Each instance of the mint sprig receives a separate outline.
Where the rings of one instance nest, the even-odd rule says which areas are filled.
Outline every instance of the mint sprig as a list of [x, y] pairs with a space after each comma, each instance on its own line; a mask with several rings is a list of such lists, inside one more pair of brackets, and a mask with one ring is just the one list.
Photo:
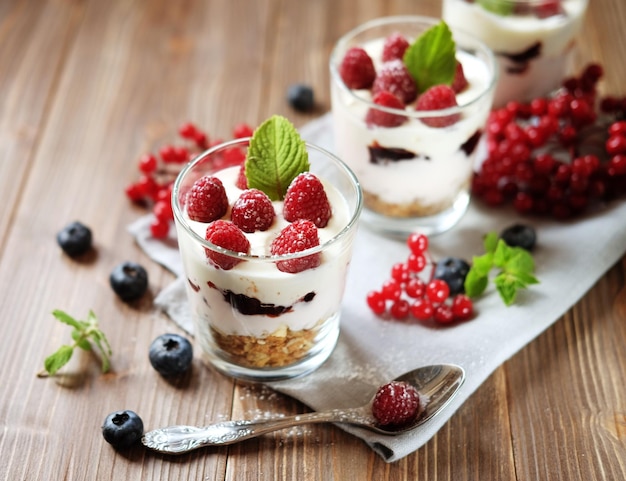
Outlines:
[[435, 85], [442, 84], [451, 85], [455, 76], [456, 66], [456, 46], [451, 31], [445, 21], [441, 22], [422, 33], [406, 50], [403, 59], [404, 64], [416, 83], [420, 94]]
[[92, 351], [92, 343], [96, 346], [100, 353], [102, 365], [102, 372], [107, 373], [110, 368], [110, 358], [112, 351], [108, 341], [104, 333], [99, 327], [98, 320], [92, 310], [90, 311], [87, 320], [77, 320], [65, 312], [60, 310], [54, 310], [52, 313], [57, 320], [72, 327], [71, 335], [74, 342], [72, 345], [63, 345], [55, 352], [47, 357], [44, 362], [44, 370], [37, 375], [41, 377], [51, 376], [55, 374], [70, 361], [74, 351], [77, 347], [86, 351]]
[[260, 125], [255, 131], [250, 141], [245, 166], [245, 173], [249, 188], [255, 188], [264, 192], [273, 201], [282, 200], [291, 181], [302, 172], [309, 170], [308, 154], [305, 143], [292, 123], [284, 117], [278, 115], [274, 115]]
[[498, 15], [505, 16], [509, 15], [513, 13], [514, 6], [514, 2], [507, 0], [478, 0], [478, 4], [488, 11], [494, 13]]
[[516, 299], [518, 291], [534, 284], [538, 284], [539, 280], [534, 276], [535, 265], [531, 253], [519, 247], [512, 247], [508, 245], [494, 232], [489, 232], [485, 238], [484, 245], [486, 253], [480, 256], [473, 256], [472, 266], [466, 277], [464, 286], [466, 294], [470, 297], [476, 297], [483, 293], [488, 286], [492, 269], [500, 269], [493, 279], [497, 291], [507, 307], [512, 305]]

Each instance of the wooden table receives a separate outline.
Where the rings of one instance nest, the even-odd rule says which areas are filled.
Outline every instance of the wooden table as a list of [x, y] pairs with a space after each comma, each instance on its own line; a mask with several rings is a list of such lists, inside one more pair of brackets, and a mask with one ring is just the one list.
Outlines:
[[[555, 325], [498, 369], [428, 444], [397, 463], [386, 464], [360, 440], [332, 426], [313, 426], [295, 433], [283, 432], [227, 448], [205, 450], [173, 459], [138, 448], [118, 454], [101, 438], [100, 427], [107, 413], [126, 408], [137, 410], [151, 427], [178, 422], [237, 418], [256, 413], [300, 413], [307, 407], [265, 388], [232, 382], [196, 362], [191, 377], [185, 383], [169, 384], [156, 374], [147, 360], [147, 345], [158, 335], [178, 328], [152, 308], [152, 297], [173, 280], [172, 275], [148, 259], [128, 234], [126, 226], [146, 212], [127, 200], [122, 189], [138, 177], [136, 161], [140, 154], [176, 140], [176, 128], [188, 119], [207, 129], [213, 137], [229, 137], [236, 122], [255, 124], [276, 112], [285, 115], [301, 126], [330, 108], [327, 60], [333, 43], [342, 33], [368, 19], [393, 14], [439, 15], [440, 1], [375, 0], [246, 0], [173, 2], [165, 0], [3, 0], [0, 4], [0, 214], [0, 478], [8, 480], [254, 479], [271, 480], [615, 480], [626, 479], [626, 257], [616, 264]], [[625, 96], [626, 4], [623, 0], [593, 0], [585, 19], [577, 65], [596, 59], [606, 67], [603, 91]], [[90, 354], [76, 355], [63, 377], [37, 379], [44, 357], [69, 339], [69, 329], [54, 320], [50, 312], [57, 307], [82, 318], [93, 308], [114, 349], [114, 371], [103, 376]], [[126, 259], [148, 267], [151, 293], [132, 307], [115, 299], [107, 280], [112, 267]], [[75, 218], [94, 228], [96, 253], [79, 262], [67, 258], [56, 245], [55, 233]], [[285, 101], [286, 86], [299, 80], [314, 85], [318, 107], [313, 114], [297, 114]]]

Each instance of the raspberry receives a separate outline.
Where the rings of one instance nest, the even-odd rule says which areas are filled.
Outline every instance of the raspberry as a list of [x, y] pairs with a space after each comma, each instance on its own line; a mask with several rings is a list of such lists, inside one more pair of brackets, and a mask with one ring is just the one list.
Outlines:
[[237, 180], [236, 181], [236, 187], [237, 187], [242, 190], [246, 190], [247, 188], [247, 178], [245, 172], [245, 164], [242, 164], [240, 167]]
[[417, 88], [414, 80], [401, 60], [397, 59], [384, 63], [381, 67], [372, 86], [372, 92], [375, 96], [378, 92], [387, 91], [393, 94], [401, 100], [405, 105], [414, 101], [417, 96]]
[[463, 91], [469, 84], [464, 74], [463, 67], [461, 63], [457, 61], [456, 66], [455, 75], [451, 87], [455, 93], [459, 93]]
[[267, 195], [261, 191], [256, 189], [250, 189], [243, 192], [233, 205], [231, 212], [231, 221], [244, 232], [248, 233], [252, 233], [256, 231], [265, 231], [270, 227], [274, 220], [275, 216], [275, 212], [271, 201]]
[[402, 59], [406, 50], [409, 46], [409, 42], [407, 40], [402, 34], [398, 33], [393, 33], [386, 38], [383, 48], [382, 57], [383, 62], [387, 62], [391, 60], [398, 59]]
[[204, 176], [196, 181], [188, 193], [186, 197], [188, 214], [191, 220], [207, 223], [211, 222], [224, 216], [228, 208], [228, 201], [225, 190], [222, 183], [218, 178], [210, 176]]
[[412, 422], [417, 418], [420, 411], [420, 403], [419, 394], [415, 387], [405, 382], [393, 381], [382, 386], [378, 389], [373, 401], [372, 408], [372, 413], [379, 425], [384, 427], [395, 428], [399, 428]]
[[292, 182], [288, 188], [284, 200], [283, 213], [286, 220], [290, 222], [300, 219], [304, 219], [312, 221], [318, 228], [322, 228], [326, 226], [332, 214], [331, 207], [322, 183], [314, 174], [306, 172], [297, 176]]
[[[248, 254], [250, 250], [250, 243], [241, 230], [231, 222], [219, 219], [209, 225], [206, 230], [205, 239], [215, 245], [233, 251]], [[205, 247], [206, 256], [215, 266], [225, 270], [229, 270], [243, 260], [221, 253]]]
[[[425, 91], [417, 100], [416, 110], [421, 111], [431, 111], [444, 109], [457, 106], [456, 97], [453, 89], [446, 85], [436, 85]], [[425, 117], [420, 120], [425, 124], [434, 128], [440, 128], [449, 126], [457, 122], [460, 118], [460, 114], [451, 114], [451, 115], [432, 117]]]
[[[397, 127], [406, 121], [406, 116], [395, 114], [374, 108], [370, 108], [367, 113], [365, 121], [368, 126]], [[404, 110], [404, 105], [401, 100], [391, 93], [386, 91], [381, 91], [374, 96], [373, 101], [375, 104], [390, 108], [401, 110]]]
[[339, 72], [342, 79], [348, 88], [353, 89], [367, 89], [371, 87], [376, 76], [375, 68], [372, 60], [365, 50], [359, 47], [352, 47], [346, 53], [339, 68]]
[[[319, 245], [319, 239], [316, 226], [313, 222], [303, 219], [295, 221], [284, 228], [276, 238], [272, 241], [270, 249], [272, 255], [285, 255], [300, 252], [315, 247]], [[321, 262], [320, 252], [306, 256], [277, 262], [277, 267], [280, 271], [290, 273], [298, 273], [308, 269], [314, 268], [319, 266]]]

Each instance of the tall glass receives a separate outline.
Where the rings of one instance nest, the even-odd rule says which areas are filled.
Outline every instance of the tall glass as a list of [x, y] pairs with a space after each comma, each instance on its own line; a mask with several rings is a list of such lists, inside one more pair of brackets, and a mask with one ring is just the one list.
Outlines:
[[545, 96], [555, 89], [559, 87], [567, 72], [568, 62], [575, 47], [575, 37], [582, 24], [588, 0], [443, 0], [443, 18], [451, 26], [460, 28], [478, 37], [494, 51], [499, 63], [500, 76], [493, 105], [498, 108], [510, 101], [526, 102], [538, 97]]
[[[282, 217], [282, 202], [273, 202], [277, 217], [269, 230], [246, 235], [254, 249], [247, 255], [225, 249], [205, 240], [206, 224], [191, 220], [185, 210], [187, 193], [196, 180], [207, 175], [221, 177], [230, 202], [242, 192], [236, 185], [239, 166], [222, 171], [224, 150], [235, 148], [247, 149], [248, 139], [241, 139], [217, 146], [203, 153], [181, 171], [174, 185], [172, 200], [179, 247], [187, 280], [188, 301], [194, 321], [196, 339], [206, 360], [221, 372], [234, 377], [254, 381], [281, 380], [305, 374], [319, 367], [333, 351], [339, 334], [341, 306], [347, 272], [362, 202], [360, 186], [351, 170], [334, 155], [314, 145], [306, 144], [312, 172], [321, 179], [332, 207], [332, 215], [326, 227], [317, 229], [321, 245], [295, 254], [277, 256], [268, 254], [267, 247], [287, 222]], [[281, 262], [302, 259], [308, 256], [319, 256], [319, 265], [296, 273], [286, 272], [278, 268]], [[240, 261], [231, 270], [218, 267], [208, 259], [211, 252]]]
[[[374, 103], [372, 89], [350, 89], [340, 75], [340, 66], [347, 51], [356, 46], [364, 48], [370, 55], [378, 73], [383, 63], [381, 57], [382, 44], [389, 35], [399, 33], [410, 42], [441, 20], [412, 16], [377, 18], [343, 35], [336, 44], [330, 58], [332, 109], [336, 152], [355, 172], [363, 188], [365, 209], [362, 217], [365, 224], [390, 236], [405, 237], [414, 230], [433, 236], [450, 229], [462, 218], [468, 206], [470, 197], [469, 190], [478, 144], [483, 132], [491, 106], [497, 75], [497, 67], [491, 50], [473, 36], [453, 30], [457, 60], [462, 63], [469, 86], [455, 96], [458, 106], [440, 110], [418, 110], [414, 102], [403, 109], [384, 107]], [[405, 120], [394, 126], [373, 125], [366, 120], [372, 111], [396, 115]], [[442, 118], [455, 120], [443, 126], [436, 122]]]

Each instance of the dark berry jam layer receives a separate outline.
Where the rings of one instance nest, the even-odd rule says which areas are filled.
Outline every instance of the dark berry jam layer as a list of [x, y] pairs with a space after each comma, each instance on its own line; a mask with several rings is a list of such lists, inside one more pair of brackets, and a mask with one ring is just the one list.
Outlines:
[[[224, 300], [243, 315], [263, 315], [271, 317], [277, 317], [293, 310], [294, 305], [286, 306], [278, 305], [270, 303], [265, 303], [256, 298], [228, 290], [218, 288], [215, 284], [209, 281], [208, 286], [219, 291], [222, 295]], [[303, 302], [307, 303], [312, 301], [315, 297], [316, 293], [312, 291], [296, 301], [296, 303]], [[195, 292], [199, 291], [199, 287], [188, 280]]]

